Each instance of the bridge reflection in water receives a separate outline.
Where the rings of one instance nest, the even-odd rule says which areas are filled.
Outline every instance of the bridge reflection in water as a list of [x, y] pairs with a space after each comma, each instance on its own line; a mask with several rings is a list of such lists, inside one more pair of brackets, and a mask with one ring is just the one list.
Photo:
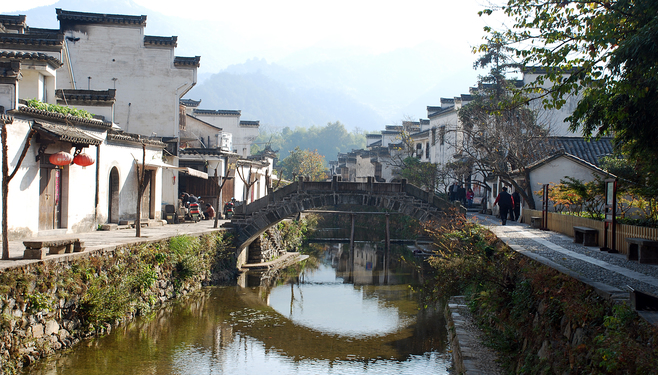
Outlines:
[[182, 303], [166, 307], [151, 319], [144, 319], [116, 330], [111, 335], [80, 346], [65, 356], [42, 363], [25, 374], [205, 374], [447, 374], [451, 361], [446, 346], [445, 322], [439, 309], [423, 309], [418, 294], [418, 267], [403, 259], [411, 257], [408, 252], [393, 247], [388, 254], [372, 244], [358, 243], [351, 257], [348, 244], [333, 244], [314, 267], [306, 267], [299, 273], [285, 272], [278, 281], [247, 287], [207, 288]]

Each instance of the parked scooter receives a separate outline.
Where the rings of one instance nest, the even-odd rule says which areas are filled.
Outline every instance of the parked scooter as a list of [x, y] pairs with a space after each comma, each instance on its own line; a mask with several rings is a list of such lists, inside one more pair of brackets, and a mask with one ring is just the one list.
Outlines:
[[227, 202], [224, 207], [224, 217], [227, 219], [231, 219], [232, 215], [233, 217], [234, 209], [234, 199], [232, 199], [232, 201]]
[[201, 213], [199, 208], [199, 204], [197, 202], [193, 202], [189, 204], [189, 206], [188, 215], [190, 219], [196, 223], [196, 222], [200, 221], [201, 217]]

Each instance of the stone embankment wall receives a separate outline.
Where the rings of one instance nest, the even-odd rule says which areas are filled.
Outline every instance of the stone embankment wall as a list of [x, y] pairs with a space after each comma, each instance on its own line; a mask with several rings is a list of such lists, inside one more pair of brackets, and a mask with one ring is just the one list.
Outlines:
[[62, 349], [71, 347], [85, 338], [110, 332], [115, 326], [160, 307], [165, 302], [198, 289], [204, 285], [216, 284], [235, 278], [235, 250], [232, 245], [232, 238], [225, 238], [225, 234], [214, 233], [199, 237], [179, 236], [164, 241], [85, 253], [79, 255], [4, 270], [0, 275], [0, 365], [3, 374], [14, 374], [17, 369]]
[[286, 253], [287, 251], [284, 245], [281, 233], [276, 227], [272, 227], [259, 236], [249, 247], [249, 254], [248, 263], [261, 263], [273, 260]]

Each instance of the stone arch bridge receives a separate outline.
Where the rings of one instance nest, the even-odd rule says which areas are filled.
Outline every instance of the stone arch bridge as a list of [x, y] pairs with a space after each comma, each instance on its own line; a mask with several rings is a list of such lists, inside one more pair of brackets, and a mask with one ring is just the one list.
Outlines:
[[236, 207], [232, 222], [237, 236], [238, 252], [238, 265], [245, 264], [249, 256], [249, 245], [270, 227], [287, 218], [293, 217], [302, 212], [318, 208], [340, 205], [354, 205], [375, 207], [407, 215], [422, 221], [437, 219], [445, 216], [450, 209], [456, 209], [451, 203], [431, 193], [426, 192], [410, 184], [403, 180], [398, 183], [376, 183], [371, 179], [367, 182], [342, 182], [335, 179], [329, 182], [311, 182], [300, 180], [293, 183], [247, 205], [241, 205]]

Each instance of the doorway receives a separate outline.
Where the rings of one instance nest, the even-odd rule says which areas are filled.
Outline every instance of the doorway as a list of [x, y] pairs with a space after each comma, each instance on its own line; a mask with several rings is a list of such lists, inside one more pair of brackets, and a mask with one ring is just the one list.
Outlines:
[[117, 167], [113, 167], [110, 172], [109, 181], [108, 208], [108, 223], [119, 223], [119, 206], [120, 202], [119, 197], [120, 197], [119, 190], [119, 175]]
[[40, 167], [40, 184], [39, 207], [39, 230], [50, 230], [60, 228], [61, 220], [61, 203], [62, 181], [62, 170], [57, 168]]

